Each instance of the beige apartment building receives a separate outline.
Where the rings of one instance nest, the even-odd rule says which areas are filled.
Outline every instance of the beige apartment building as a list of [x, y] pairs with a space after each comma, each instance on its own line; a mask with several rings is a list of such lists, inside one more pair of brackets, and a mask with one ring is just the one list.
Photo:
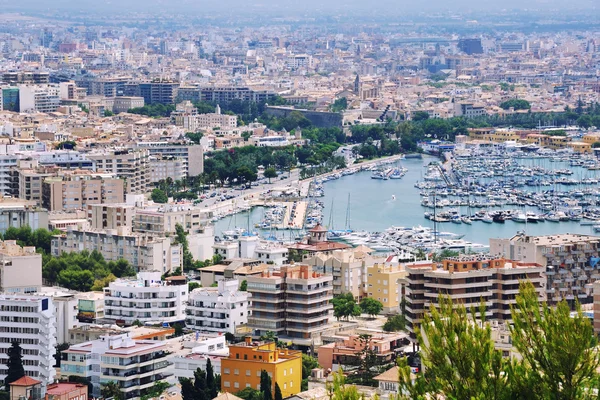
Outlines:
[[117, 204], [89, 204], [87, 207], [87, 218], [92, 229], [103, 230], [101, 229], [115, 230], [121, 227], [128, 227], [130, 230], [133, 225], [133, 220], [136, 210], [134, 205], [115, 203]]
[[38, 292], [41, 288], [42, 284], [42, 259], [41, 254], [37, 253], [35, 247], [22, 247], [13, 240], [0, 241], [0, 291], [9, 294], [22, 294]]
[[142, 271], [159, 271], [163, 273], [170, 272], [182, 266], [182, 248], [180, 244], [173, 244], [172, 238], [162, 237], [154, 237], [144, 234], [132, 233], [126, 228], [114, 230], [69, 230], [63, 234], [53, 236], [51, 251], [54, 256], [60, 256], [63, 252], [98, 251], [102, 254], [106, 261], [116, 261], [123, 258], [133, 266]]
[[314, 338], [319, 336], [328, 327], [333, 308], [331, 301], [333, 297], [331, 284], [333, 280], [332, 276], [322, 275], [312, 271], [310, 265], [286, 265], [274, 272], [264, 272], [259, 276], [248, 276], [247, 281], [247, 290], [252, 296], [251, 315], [248, 319], [248, 325], [253, 331], [253, 336], [260, 336], [271, 330], [275, 335], [288, 337], [299, 344], [310, 344]]
[[150, 180], [149, 150], [141, 149], [136, 150], [130, 149], [124, 149], [122, 150], [109, 150], [98, 152], [88, 154], [88, 158], [96, 163], [96, 170], [112, 174], [121, 179], [125, 180], [125, 193], [130, 194], [146, 194]]
[[448, 296], [453, 302], [463, 304], [468, 308], [477, 307], [482, 303], [486, 306], [485, 315], [486, 319], [505, 321], [511, 321], [510, 307], [515, 304], [519, 286], [522, 281], [530, 281], [534, 286], [542, 302], [546, 300], [545, 286], [544, 267], [535, 263], [523, 263], [508, 261], [502, 258], [490, 258], [483, 255], [469, 255], [450, 258], [438, 264], [427, 261], [406, 264], [406, 277], [400, 280], [399, 285], [400, 294], [406, 300], [405, 315], [411, 339], [415, 340], [418, 327], [431, 306], [439, 307], [439, 295]]
[[564, 298], [572, 307], [576, 300], [582, 304], [590, 304], [593, 300], [593, 284], [600, 276], [597, 271], [600, 246], [600, 239], [596, 236], [577, 234], [563, 234], [543, 236], [530, 236], [522, 234], [517, 234], [511, 238], [503, 239], [490, 239], [490, 254], [498, 254], [504, 258], [529, 263], [536, 263], [545, 267], [545, 274], [547, 278], [546, 290], [549, 304], [555, 304]]
[[84, 209], [90, 204], [117, 203], [122, 203], [124, 200], [124, 183], [122, 179], [116, 178], [110, 174], [95, 173], [87, 170], [78, 170], [71, 172], [65, 171], [56, 176], [49, 177], [45, 178], [42, 188], [42, 205], [50, 211], [68, 211]]
[[17, 171], [18, 177], [18, 197], [24, 200], [35, 201], [38, 205], [42, 205], [42, 199], [43, 183], [46, 178], [56, 175], [60, 168], [53, 166], [38, 167], [37, 159], [27, 162], [18, 162], [18, 167]]

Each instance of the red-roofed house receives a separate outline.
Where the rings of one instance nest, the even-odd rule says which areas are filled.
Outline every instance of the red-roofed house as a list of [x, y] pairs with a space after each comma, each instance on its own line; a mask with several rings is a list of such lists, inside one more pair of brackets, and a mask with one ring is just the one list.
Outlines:
[[302, 255], [302, 261], [316, 254], [331, 254], [333, 251], [338, 250], [346, 249], [350, 247], [348, 244], [327, 241], [327, 229], [318, 223], [316, 226], [309, 231], [309, 239], [305, 242], [299, 242], [287, 247], [290, 251], [290, 257], [293, 252]]

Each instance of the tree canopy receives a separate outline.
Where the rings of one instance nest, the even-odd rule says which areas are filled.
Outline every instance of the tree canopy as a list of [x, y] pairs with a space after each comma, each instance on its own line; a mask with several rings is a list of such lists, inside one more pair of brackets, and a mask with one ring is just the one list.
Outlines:
[[332, 303], [334, 307], [334, 316], [338, 321], [345, 318], [347, 321], [351, 317], [357, 317], [361, 315], [361, 308], [357, 303], [352, 293], [346, 293], [335, 296], [332, 300]]
[[506, 110], [510, 109], [508, 108], [512, 108], [515, 110], [527, 110], [531, 108], [531, 106], [529, 102], [525, 100], [521, 99], [511, 99], [506, 101], [505, 101], [500, 104], [500, 107]]
[[383, 309], [383, 304], [379, 301], [372, 298], [367, 297], [362, 299], [360, 303], [360, 307], [363, 313], [367, 314], [373, 317], [379, 314]]

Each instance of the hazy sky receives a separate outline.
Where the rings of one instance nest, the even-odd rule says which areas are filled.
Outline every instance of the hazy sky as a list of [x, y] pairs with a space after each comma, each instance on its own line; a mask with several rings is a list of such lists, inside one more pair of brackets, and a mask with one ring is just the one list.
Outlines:
[[217, 10], [223, 12], [241, 13], [257, 10], [275, 11], [279, 13], [294, 13], [300, 11], [312, 13], [363, 10], [373, 13], [394, 14], [442, 11], [468, 12], [473, 11], [500, 11], [504, 9], [538, 9], [542, 10], [559, 9], [566, 11], [581, 9], [600, 9], [600, 0], [501, 0], [497, 1], [483, 0], [429, 0], [425, 1], [389, 0], [370, 1], [358, 0], [210, 0], [53, 0], [0, 0], [0, 9], [13, 11], [18, 10], [26, 11], [39, 10], [51, 11], [56, 10], [109, 10], [116, 11], [120, 9], [131, 10], [135, 9], [156, 12], [168, 10], [199, 13]]

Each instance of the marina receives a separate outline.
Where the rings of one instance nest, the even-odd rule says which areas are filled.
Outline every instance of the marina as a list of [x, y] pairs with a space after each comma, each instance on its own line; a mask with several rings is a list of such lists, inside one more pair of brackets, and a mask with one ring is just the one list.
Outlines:
[[[489, 237], [509, 237], [522, 230], [534, 236], [561, 232], [592, 234], [600, 230], [600, 223], [596, 223], [598, 194], [594, 181], [600, 178], [599, 170], [587, 169], [592, 160], [567, 154], [517, 154], [509, 157], [505, 154], [474, 154], [457, 156], [448, 171], [449, 163], [443, 166], [436, 157], [407, 158], [389, 165], [384, 169], [405, 168], [402, 179], [371, 179], [374, 171], [383, 167], [351, 168], [315, 180], [307, 192], [307, 209], [318, 209], [304, 225], [305, 230], [319, 221], [328, 227], [334, 240], [347, 240], [350, 244], [360, 243], [360, 239], [351, 237], [339, 238], [341, 232], [372, 235], [374, 239], [382, 239], [388, 229], [399, 226], [406, 230], [424, 228], [421, 239], [425, 249], [437, 240], [445, 248], [461, 247], [479, 249], [486, 245]], [[216, 236], [237, 226], [246, 227], [246, 218], [261, 235], [284, 241], [293, 241], [302, 231], [288, 232], [264, 225], [264, 207], [255, 207], [239, 215], [223, 218], [215, 223]], [[387, 240], [373, 240], [368, 243], [378, 251], [393, 251]], [[548, 180], [549, 185], [528, 185], [528, 180], [538, 176], [541, 182]], [[574, 185], [560, 183], [564, 176], [579, 182]], [[451, 238], [436, 235], [432, 232], [445, 232], [455, 235]], [[472, 170], [465, 169], [468, 164], [476, 165]], [[405, 244], [399, 243], [396, 249], [402, 249]], [[459, 242], [442, 242], [453, 239]]]

